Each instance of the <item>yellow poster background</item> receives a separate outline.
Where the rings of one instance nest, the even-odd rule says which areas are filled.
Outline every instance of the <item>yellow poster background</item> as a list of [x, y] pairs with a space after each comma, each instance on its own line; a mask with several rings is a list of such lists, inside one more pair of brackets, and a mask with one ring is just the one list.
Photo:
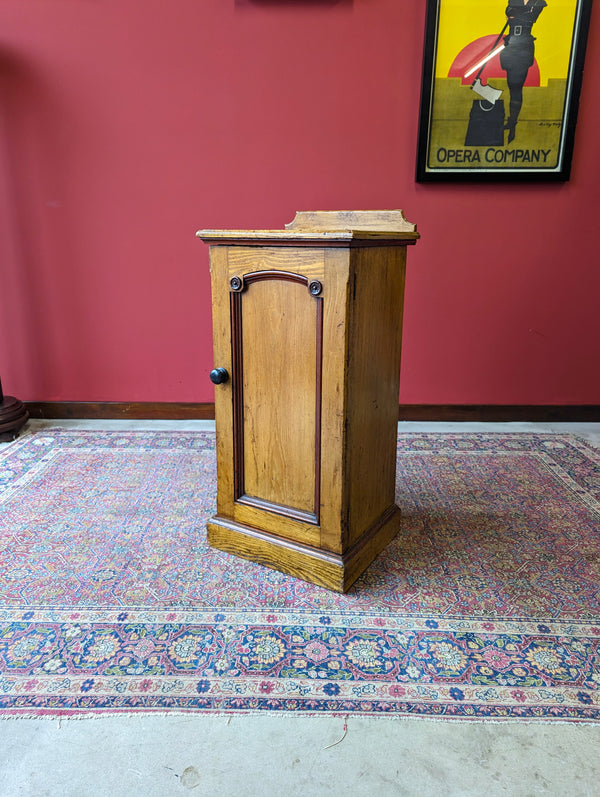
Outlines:
[[[462, 85], [460, 78], [447, 78], [450, 67], [463, 48], [478, 38], [500, 34], [506, 22], [506, 0], [441, 0], [435, 53], [433, 93], [431, 109], [427, 169], [436, 170], [471, 168], [491, 170], [506, 169], [538, 169], [551, 170], [559, 167], [563, 119], [578, 0], [549, 0], [533, 26], [532, 34], [535, 38], [535, 56], [540, 72], [540, 86], [523, 88], [523, 103], [513, 141], [475, 147], [466, 145], [466, 133], [474, 103], [480, 100], [469, 85]], [[486, 78], [490, 85], [502, 91], [499, 105], [508, 116], [509, 92], [504, 71], [501, 77]]]
[[[458, 53], [469, 43], [481, 37], [489, 35], [499, 35], [506, 21], [505, 11], [506, 5], [505, 0], [484, 0], [477, 2], [470, 0], [444, 0], [441, 6], [438, 33], [437, 51], [435, 78], [447, 77], [451, 65]], [[541, 85], [546, 85], [549, 78], [567, 78], [577, 0], [546, 0], [547, 4], [534, 25], [533, 34], [536, 38], [535, 47], [536, 59], [540, 68]]]

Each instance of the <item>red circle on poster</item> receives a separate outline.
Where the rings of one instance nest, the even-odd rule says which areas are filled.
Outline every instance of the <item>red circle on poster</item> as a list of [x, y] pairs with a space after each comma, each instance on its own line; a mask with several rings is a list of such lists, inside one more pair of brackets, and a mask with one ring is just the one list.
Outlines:
[[[462, 85], [471, 85], [477, 74], [479, 67], [467, 77], [464, 76], [492, 51], [497, 40], [498, 35], [489, 35], [477, 39], [464, 47], [455, 58], [448, 73], [448, 77], [461, 78]], [[502, 68], [500, 62], [500, 54], [498, 53], [492, 58], [486, 62], [481, 77], [483, 83], [492, 78], [506, 78], [506, 73]], [[538, 63], [535, 59], [529, 70], [524, 86], [540, 86], [540, 73]], [[503, 43], [501, 38], [496, 47]]]

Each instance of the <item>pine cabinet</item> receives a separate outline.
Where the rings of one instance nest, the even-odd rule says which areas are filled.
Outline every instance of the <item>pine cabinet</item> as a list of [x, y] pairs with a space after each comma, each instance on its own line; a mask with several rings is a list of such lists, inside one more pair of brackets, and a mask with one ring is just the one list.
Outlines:
[[209, 545], [336, 591], [345, 591], [398, 532], [401, 512], [394, 502], [399, 380], [406, 249], [419, 238], [414, 225], [406, 221], [402, 211], [345, 211], [341, 212], [300, 212], [284, 230], [201, 230], [196, 235], [210, 245], [214, 354], [215, 411], [217, 442], [217, 514], [207, 524]]

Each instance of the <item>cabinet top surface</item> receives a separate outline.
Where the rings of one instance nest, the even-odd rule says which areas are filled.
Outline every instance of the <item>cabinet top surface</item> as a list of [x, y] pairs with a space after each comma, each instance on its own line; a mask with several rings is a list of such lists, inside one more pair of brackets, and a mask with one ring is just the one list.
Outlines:
[[285, 229], [265, 230], [221, 230], [207, 229], [198, 231], [197, 236], [208, 243], [251, 244], [271, 242], [276, 243], [288, 242], [293, 243], [338, 244], [364, 243], [389, 245], [414, 243], [419, 237], [415, 225], [406, 220], [401, 210], [386, 211], [319, 211], [297, 212], [293, 221], [286, 225]]

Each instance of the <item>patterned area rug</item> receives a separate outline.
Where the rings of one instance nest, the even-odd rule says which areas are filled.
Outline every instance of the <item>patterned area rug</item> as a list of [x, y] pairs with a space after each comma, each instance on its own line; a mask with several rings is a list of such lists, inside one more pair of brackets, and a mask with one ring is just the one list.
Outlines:
[[494, 719], [515, 718], [597, 721], [600, 717], [600, 452], [571, 436], [410, 434], [399, 436], [397, 496], [404, 513], [403, 531], [344, 597], [206, 547], [205, 520], [214, 510], [216, 479], [212, 433], [50, 431], [29, 434], [0, 449], [0, 715], [70, 715], [146, 711], [238, 712], [273, 711]]

